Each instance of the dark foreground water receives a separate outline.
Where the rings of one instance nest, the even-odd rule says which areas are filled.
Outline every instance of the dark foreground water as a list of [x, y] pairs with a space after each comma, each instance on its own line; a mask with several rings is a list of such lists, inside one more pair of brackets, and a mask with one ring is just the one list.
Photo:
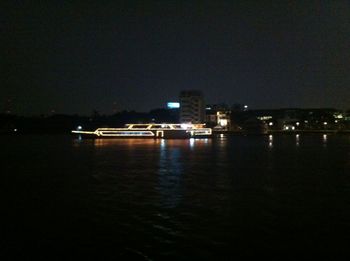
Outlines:
[[229, 260], [253, 257], [279, 257], [283, 260], [299, 260], [306, 257], [320, 256], [333, 259], [345, 255], [350, 257], [350, 136], [322, 135], [278, 135], [272, 136], [237, 136], [200, 140], [76, 140], [69, 136], [1, 136], [1, 181], [2, 201], [1, 258], [27, 260], [31, 258], [43, 257], [49, 260], [93, 259], [128, 260], [200, 260], [225, 259]]

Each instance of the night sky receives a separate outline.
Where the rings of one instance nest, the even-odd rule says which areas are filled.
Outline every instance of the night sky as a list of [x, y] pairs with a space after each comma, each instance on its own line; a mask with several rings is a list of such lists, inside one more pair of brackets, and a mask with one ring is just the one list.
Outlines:
[[19, 114], [46, 114], [53, 109], [58, 113], [68, 113], [91, 114], [94, 109], [102, 113], [111, 114], [113, 110], [132, 109], [144, 111], [163, 106], [168, 101], [177, 101], [180, 90], [191, 89], [203, 90], [207, 103], [243, 103], [254, 109], [288, 107], [331, 107], [350, 110], [350, 1], [309, 1], [116, 1], [64, 1], [9, 1], [1, 4], [1, 78], [0, 101], [3, 108], [10, 98], [12, 110]]

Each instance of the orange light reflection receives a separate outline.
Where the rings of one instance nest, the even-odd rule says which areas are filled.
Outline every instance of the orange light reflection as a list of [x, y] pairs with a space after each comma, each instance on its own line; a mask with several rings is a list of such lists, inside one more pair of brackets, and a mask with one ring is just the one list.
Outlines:
[[94, 139], [94, 146], [99, 147], [111, 146], [120, 145], [136, 147], [139, 146], [155, 146], [153, 145], [162, 146], [168, 146], [191, 147], [202, 147], [207, 146], [211, 144], [212, 140], [207, 138], [201, 139], [193, 139], [195, 138], [187, 139], [151, 139], [153, 138], [148, 139], [143, 138], [137, 139], [129, 138], [127, 139]]

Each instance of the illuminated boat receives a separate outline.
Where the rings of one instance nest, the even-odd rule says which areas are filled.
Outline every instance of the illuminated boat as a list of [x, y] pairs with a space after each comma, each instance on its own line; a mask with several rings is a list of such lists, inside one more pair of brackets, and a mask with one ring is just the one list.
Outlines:
[[149, 124], [128, 124], [123, 128], [99, 128], [94, 131], [85, 131], [78, 127], [78, 129], [71, 132], [85, 137], [96, 138], [206, 138], [212, 135], [212, 128], [207, 128], [202, 124], [173, 124], [165, 123], [159, 124], [151, 123]]

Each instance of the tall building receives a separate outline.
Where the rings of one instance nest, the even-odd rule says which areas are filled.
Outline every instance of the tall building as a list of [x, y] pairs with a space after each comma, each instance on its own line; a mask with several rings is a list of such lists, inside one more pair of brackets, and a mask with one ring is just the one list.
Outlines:
[[193, 90], [190, 90], [186, 91], [182, 91], [180, 94], [180, 123], [204, 123], [205, 117], [205, 105], [203, 95], [200, 91]]

